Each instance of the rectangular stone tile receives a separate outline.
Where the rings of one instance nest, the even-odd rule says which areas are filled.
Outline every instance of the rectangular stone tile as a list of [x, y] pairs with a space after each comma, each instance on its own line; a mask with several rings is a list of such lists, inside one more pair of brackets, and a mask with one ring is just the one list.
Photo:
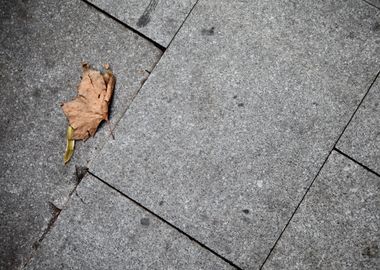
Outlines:
[[380, 78], [377, 79], [352, 120], [337, 144], [337, 148], [356, 160], [361, 163], [380, 174], [380, 95]]
[[116, 123], [141, 86], [147, 75], [144, 69], [151, 70], [161, 55], [161, 51], [148, 42], [119, 24], [101, 14], [93, 8], [79, 0], [61, 1], [0, 1], [1, 25], [0, 63], [2, 70], [0, 77], [2, 88], [0, 102], [0, 169], [1, 173], [0, 178], [0, 269], [15, 269], [25, 261], [32, 249], [32, 244], [40, 238], [52, 217], [52, 210], [49, 206], [49, 201], [62, 208], [75, 184], [75, 164], [84, 165], [93, 156], [93, 152], [106, 140], [110, 140], [108, 129], [103, 127], [94, 139], [90, 139], [84, 144], [78, 142], [74, 158], [67, 166], [63, 166], [63, 154], [65, 150], [65, 137], [67, 122], [59, 104], [76, 96], [76, 86], [79, 82], [81, 73], [80, 61], [85, 60], [99, 67], [103, 63], [110, 63], [117, 77], [117, 83], [111, 111], [111, 122]]
[[380, 221], [379, 211], [380, 207], [380, 178], [347, 158], [334, 151], [330, 157], [285, 231], [265, 265], [263, 269], [380, 269], [380, 235], [379, 231]]
[[90, 166], [95, 173], [174, 224], [243, 268], [256, 269], [264, 260], [297, 205], [364, 95], [380, 67], [379, 34], [373, 28], [380, 15], [378, 10], [361, 1], [280, 1], [275, 4], [268, 1], [220, 1], [199, 2], [116, 129], [117, 140], [109, 142]]
[[164, 47], [167, 47], [172, 39], [195, 4], [197, 0], [184, 0], [180, 1], [170, 0], [130, 0], [126, 1], [120, 0], [113, 1], [99, 0], [88, 0], [88, 1], [130, 26]]
[[96, 179], [92, 177], [86, 177], [77, 189], [77, 194], [72, 197], [67, 209], [63, 210], [54, 227], [42, 243], [41, 247], [26, 269], [159, 269], [234, 269], [233, 267], [168, 225]]

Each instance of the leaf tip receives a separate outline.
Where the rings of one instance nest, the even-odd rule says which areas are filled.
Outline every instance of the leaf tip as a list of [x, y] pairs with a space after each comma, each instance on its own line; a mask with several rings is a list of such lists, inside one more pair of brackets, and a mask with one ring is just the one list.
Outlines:
[[67, 129], [66, 138], [66, 148], [64, 156], [64, 164], [66, 165], [70, 160], [74, 152], [75, 142], [75, 141], [73, 138], [74, 128], [69, 125]]

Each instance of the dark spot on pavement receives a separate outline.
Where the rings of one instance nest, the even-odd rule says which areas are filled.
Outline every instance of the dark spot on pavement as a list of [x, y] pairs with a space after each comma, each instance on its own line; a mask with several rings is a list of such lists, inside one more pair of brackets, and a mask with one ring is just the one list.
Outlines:
[[233, 99], [235, 99], [239, 96], [235, 95], [234, 94]]
[[210, 36], [214, 35], [215, 31], [214, 33], [215, 27], [212, 27], [208, 29], [203, 29], [201, 30], [201, 34], [204, 35]]
[[246, 214], [249, 214], [249, 210], [247, 209], [243, 209], [242, 212]]
[[40, 242], [39, 241], [35, 241], [32, 246], [33, 249], [36, 250], [37, 250], [40, 245]]
[[348, 36], [348, 38], [352, 39], [355, 38], [355, 34], [352, 32], [350, 32]]
[[244, 103], [238, 103], [238, 107], [244, 107]]
[[57, 87], [53, 86], [54, 87], [50, 87], [49, 90], [51, 94], [56, 94], [61, 90]]
[[150, 17], [149, 16], [144, 14], [144, 15], [141, 16], [138, 21], [137, 24], [138, 27], [143, 27], [147, 25], [150, 21]]
[[372, 30], [375, 31], [380, 31], [380, 23], [378, 22], [377, 22], [372, 26]]
[[77, 166], [76, 164], [75, 169], [76, 179], [77, 183], [81, 183], [79, 182], [84, 178], [87, 173], [89, 169], [87, 167], [83, 166]]
[[364, 256], [371, 258], [375, 258], [379, 257], [379, 248], [377, 244], [370, 244], [369, 246], [363, 249], [362, 254]]
[[164, 201], [160, 201], [159, 204], [161, 207], [164, 203]]
[[225, 246], [224, 248], [227, 254], [231, 254], [232, 253], [232, 249], [228, 246]]
[[151, 18], [150, 16], [151, 14], [155, 9], [157, 5], [158, 1], [159, 0], [151, 0], [148, 5], [144, 11], [144, 12], [140, 18], [139, 17], [137, 24], [135, 24], [139, 27], [143, 27], [147, 25], [150, 22]]
[[53, 69], [55, 67], [56, 63], [54, 59], [49, 58], [45, 58], [44, 60], [45, 66], [49, 69]]
[[16, 14], [20, 17], [19, 18], [26, 20], [28, 17], [28, 11], [26, 6], [24, 5], [20, 5], [22, 6], [19, 6], [18, 13]]
[[205, 214], [200, 214], [200, 218], [204, 221], [210, 220], [209, 219], [209, 217]]
[[32, 93], [32, 96], [36, 98], [39, 98], [41, 95], [40, 90], [36, 88], [35, 88]]
[[148, 218], [142, 218], [140, 221], [141, 225], [145, 226], [149, 226], [150, 224], [150, 219]]

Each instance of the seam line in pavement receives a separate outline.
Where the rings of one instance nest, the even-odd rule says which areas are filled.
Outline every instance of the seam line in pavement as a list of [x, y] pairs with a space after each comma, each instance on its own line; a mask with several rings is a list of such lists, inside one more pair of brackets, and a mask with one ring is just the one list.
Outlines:
[[177, 231], [205, 249], [221, 259], [230, 265], [234, 267], [239, 270], [243, 270], [242, 269], [231, 261], [219, 254], [218, 253], [207, 246], [190, 235], [182, 230], [163, 218], [137, 201], [126, 194], [120, 190], [116, 188], [90, 171], [88, 171], [88, 174], [92, 176], [104, 184], [118, 193], [124, 197], [128, 199], [138, 206], [154, 216], [164, 223]]
[[335, 151], [349, 159], [355, 163], [359, 165], [368, 171], [377, 176], [380, 177], [380, 174], [376, 172], [367, 166], [356, 160], [350, 156], [343, 152], [337, 148], [334, 148]]
[[[162, 51], [161, 55], [154, 64], [151, 71], [144, 70], [148, 73], [147, 77], [144, 81], [140, 87], [137, 91], [133, 96], [129, 105], [125, 109], [122, 113], [119, 119], [113, 122], [113, 127], [111, 131], [115, 130], [119, 122], [125, 115], [127, 111], [130, 107], [144, 85], [146, 81], [147, 81], [162, 58], [166, 50], [170, 45], [188, 18], [199, 1], [197, 0], [190, 10], [171, 40], [166, 48], [148, 37], [143, 34], [115, 17], [98, 7], [87, 0], [81, 0], [98, 11], [127, 28], [129, 30], [145, 39], [150, 42], [155, 46]], [[100, 153], [103, 148], [107, 142], [106, 139], [98, 149], [97, 153]], [[88, 167], [92, 160], [86, 164]]]
[[[36, 252], [39, 247], [40, 243], [44, 240], [47, 235], [53, 228], [62, 210], [57, 208], [53, 203], [52, 205], [59, 210], [53, 212], [53, 216], [49, 220], [47, 227], [43, 232], [41, 236], [34, 242], [31, 255], [30, 253], [26, 258], [26, 262], [23, 264], [21, 269], [23, 269], [29, 264], [30, 260], [34, 257]], [[130, 30], [147, 39], [160, 49], [162, 52], [161, 56], [157, 60], [154, 64], [150, 72], [145, 70], [148, 74], [148, 75], [134, 95], [133, 95], [129, 104], [122, 112], [120, 116], [116, 121], [112, 121], [112, 125], [111, 132], [113, 132], [116, 128], [121, 119], [123, 118], [127, 111], [130, 107], [142, 88], [149, 77], [154, 70], [158, 63], [161, 59], [165, 51], [165, 47], [162, 51], [159, 44], [158, 45], [154, 42], [142, 35], [134, 29], [130, 29]], [[79, 179], [77, 174], [77, 181], [74, 186], [72, 190], [69, 192], [67, 201], [64, 204], [63, 208], [68, 204], [73, 194], [76, 193], [77, 187], [79, 186], [80, 182], [84, 175]], [[98, 10], [103, 13], [127, 27], [129, 30], [129, 27], [124, 24], [98, 8], [92, 4], [87, 2], [86, 0], [81, 0], [84, 2], [92, 6]], [[99, 146], [96, 153], [100, 153], [106, 144], [107, 142], [107, 135], [103, 143]], [[88, 166], [93, 160], [92, 158], [86, 165]], [[76, 166], [77, 169], [82, 166]]]
[[[379, 76], [380, 72], [380, 70], [376, 75], [372, 82], [368, 88], [365, 94], [361, 100], [359, 104], [350, 118], [340, 135], [336, 141], [332, 150], [334, 149], [346, 130], [359, 109], [366, 98], [372, 87], [375, 83]], [[331, 151], [330, 152], [331, 154]]]
[[[64, 204], [62, 208], [59, 208], [52, 203], [53, 202], [48, 202], [52, 211], [52, 216], [49, 220], [47, 226], [42, 233], [38, 239], [33, 243], [31, 252], [24, 257], [25, 260], [21, 263], [20, 269], [25, 269], [28, 265], [32, 259], [34, 257], [35, 257], [42, 242], [53, 229], [57, 220], [62, 212], [62, 211], [69, 202], [73, 194], [76, 193], [77, 188], [79, 185], [83, 177], [84, 177], [88, 170], [86, 167], [80, 167], [76, 166], [76, 173], [75, 171], [76, 182], [70, 192], [69, 192], [67, 201]], [[82, 172], [79, 171], [82, 170]]]
[[[128, 110], [132, 105], [136, 98], [139, 94], [141, 90], [153, 72], [163, 55], [162, 53], [161, 55], [154, 64], [151, 71], [149, 73], [147, 70], [148, 75], [144, 80], [141, 85], [131, 98], [129, 104], [127, 103], [125, 108], [121, 113], [119, 118], [114, 120], [110, 121], [113, 126], [114, 127], [111, 127], [111, 136], [113, 140], [115, 139], [113, 135], [113, 133], [116, 129], [119, 123], [126, 114]], [[106, 135], [105, 139], [100, 146], [98, 146], [96, 153], [94, 157], [97, 157], [97, 154], [99, 154], [107, 143], [108, 142], [107, 137], [110, 137]], [[86, 163], [86, 166], [89, 167], [91, 163], [94, 159], [91, 159], [90, 161]], [[112, 106], [111, 104], [111, 108], [112, 110]]]
[[351, 116], [349, 120], [343, 129], [338, 138], [335, 142], [332, 148], [329, 152], [327, 156], [321, 166], [313, 179], [307, 188], [301, 199], [290, 217], [287, 222], [285, 226], [282, 230], [279, 236], [270, 250], [267, 256], [262, 264], [259, 269], [261, 270], [272, 254], [274, 250], [281, 238], [283, 234], [289, 225], [294, 216], [307, 195], [313, 184], [319, 175], [322, 170], [324, 166], [327, 162], [331, 154], [336, 148], [336, 146], [340, 139], [352, 120], [371, 89], [374, 84], [379, 76], [380, 72], [380, 70], [376, 75], [375, 77], [368, 88], [365, 94], [362, 98], [357, 107]]
[[375, 5], [365, 0], [363, 0], [365, 3], [377, 9], [380, 9], [380, 7], [378, 7]]
[[167, 46], [168, 49], [169, 47], [177, 35], [178, 33], [182, 28], [184, 24], [185, 23], [192, 12], [197, 4], [198, 4], [199, 0], [197, 0], [188, 13], [175, 33], [170, 41]]
[[[147, 78], [143, 82], [137, 92], [133, 95], [130, 103], [121, 114], [120, 118], [113, 122], [113, 127], [110, 131], [114, 131], [117, 126], [119, 122], [124, 116], [126, 112], [129, 108], [151, 74], [154, 70], [158, 63], [161, 59], [166, 49], [166, 48], [123, 22], [86, 0], [80, 0], [101, 13], [107, 17], [115, 21], [134, 33], [150, 42], [162, 52], [161, 56], [157, 60], [154, 64], [150, 72], [146, 70], [148, 74]], [[52, 204], [54, 208], [53, 215], [49, 220], [47, 227], [43, 232], [41, 236], [35, 241], [32, 248], [32, 252], [26, 258], [24, 263], [22, 264], [21, 269], [25, 268], [29, 264], [30, 260], [34, 257], [39, 247], [40, 243], [44, 240], [47, 235], [53, 228], [58, 218], [62, 211], [62, 209], [59, 209]], [[79, 179], [77, 176], [77, 181], [75, 185], [68, 195], [68, 199], [65, 203], [66, 206], [70, 200], [71, 196], [75, 193], [80, 182], [84, 175]], [[102, 145], [99, 146], [97, 153], [101, 152], [101, 151], [107, 142], [107, 140], [105, 140]], [[93, 161], [91, 160], [86, 164], [88, 165]]]
[[143, 38], [150, 42], [159, 49], [163, 52], [165, 52], [166, 48], [157, 42], [145, 35], [140, 32], [112, 15], [95, 5], [87, 0], [81, 0], [90, 6], [103, 14], [108, 17], [112, 19], [125, 27], [129, 30]]

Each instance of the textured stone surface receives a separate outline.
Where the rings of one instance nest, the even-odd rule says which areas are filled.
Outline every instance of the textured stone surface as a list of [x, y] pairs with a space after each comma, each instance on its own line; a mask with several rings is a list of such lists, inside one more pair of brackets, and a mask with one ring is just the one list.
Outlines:
[[158, 219], [93, 177], [86, 177], [78, 188], [77, 193], [70, 202], [68, 209], [63, 211], [59, 217], [55, 226], [42, 243], [37, 254], [26, 269], [190, 269], [212, 269], [216, 270], [223, 269], [235, 269], [176, 230]]
[[362, 167], [334, 151], [328, 161], [317, 178], [270, 257], [263, 269], [380, 269], [380, 234], [379, 230], [380, 220], [379, 210], [380, 206], [380, 178]]
[[378, 78], [374, 84], [351, 122], [338, 143], [337, 147], [346, 154], [380, 174], [380, 98], [380, 78]]
[[92, 153], [98, 147], [108, 134], [108, 129], [103, 128], [95, 138], [87, 141], [85, 145], [79, 143], [73, 159], [69, 166], [63, 166], [63, 153], [65, 149], [65, 135], [67, 123], [59, 104], [76, 96], [76, 86], [80, 79], [81, 72], [80, 61], [85, 60], [96, 65], [108, 62], [113, 68], [118, 80], [112, 107], [111, 120], [116, 122], [140, 87], [147, 75], [143, 70], [152, 68], [162, 53], [149, 43], [119, 24], [105, 17], [93, 8], [81, 1], [1, 1], [1, 32], [0, 63], [2, 71], [0, 77], [2, 88], [0, 102], [0, 146], [0, 184], [0, 269], [14, 269], [23, 262], [32, 249], [32, 245], [42, 234], [52, 216], [49, 201], [61, 208], [75, 184], [74, 164], [86, 164]]
[[364, 1], [369, 3], [375, 6], [380, 9], [380, 0], [364, 0]]
[[246, 269], [256, 269], [261, 264], [334, 144], [377, 73], [380, 65], [379, 33], [374, 26], [379, 18], [379, 10], [361, 1], [282, 1], [274, 3], [267, 1], [227, 1], [200, 1], [189, 17], [116, 130], [117, 139], [107, 143], [99, 157], [90, 166], [94, 172], [216, 251]]
[[156, 42], [165, 47], [167, 47], [170, 42], [182, 24], [188, 14], [196, 2], [196, 0], [183, 0], [179, 1], [173, 0], [116, 0], [112, 1], [102, 0], [88, 0], [92, 3], [103, 10], [112, 15]]

